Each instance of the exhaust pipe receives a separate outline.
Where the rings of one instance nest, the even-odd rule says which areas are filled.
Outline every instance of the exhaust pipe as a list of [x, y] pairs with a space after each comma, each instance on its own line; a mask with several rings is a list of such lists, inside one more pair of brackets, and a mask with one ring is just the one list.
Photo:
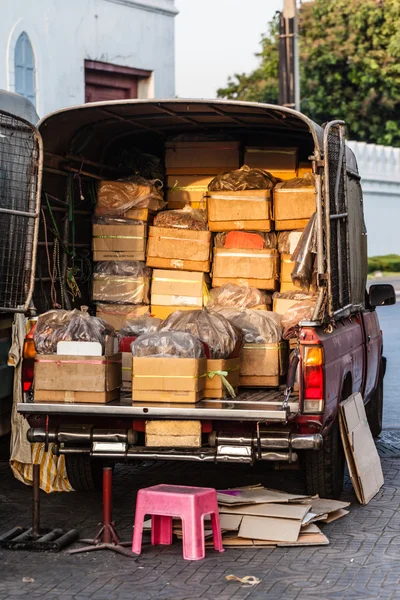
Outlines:
[[110, 431], [106, 429], [96, 429], [91, 426], [82, 426], [80, 427], [66, 427], [59, 429], [51, 428], [47, 432], [45, 428], [30, 428], [27, 433], [27, 438], [29, 442], [44, 442], [61, 444], [68, 443], [86, 443], [90, 444], [99, 442], [122, 443], [133, 445], [137, 442], [137, 433], [132, 429], [124, 430], [122, 429]]
[[248, 446], [263, 450], [317, 450], [322, 447], [323, 439], [321, 434], [300, 434], [274, 431], [270, 432], [261, 432], [259, 438], [252, 434], [246, 434], [212, 431], [209, 436], [208, 441], [211, 447], [223, 445], [229, 445]]

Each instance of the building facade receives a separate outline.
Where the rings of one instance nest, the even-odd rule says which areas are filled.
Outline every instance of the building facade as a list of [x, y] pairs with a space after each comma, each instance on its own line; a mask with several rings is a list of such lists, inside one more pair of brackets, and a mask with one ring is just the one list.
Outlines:
[[59, 108], [81, 104], [87, 101], [150, 97], [169, 98], [175, 95], [174, 50], [174, 18], [177, 13], [173, 0], [41, 0], [37, 3], [30, 0], [14, 0], [8, 3], [0, 20], [0, 88], [22, 94], [33, 102], [40, 117]]
[[381, 256], [389, 254], [400, 254], [400, 237], [399, 232], [400, 210], [400, 148], [389, 147], [361, 142], [350, 141], [349, 145], [355, 154], [357, 159], [363, 192], [364, 210], [368, 236], [368, 256]]

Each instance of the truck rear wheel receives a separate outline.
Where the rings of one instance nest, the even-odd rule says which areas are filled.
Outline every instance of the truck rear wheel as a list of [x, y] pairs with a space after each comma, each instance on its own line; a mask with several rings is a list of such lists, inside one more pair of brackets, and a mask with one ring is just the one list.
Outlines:
[[382, 431], [383, 407], [383, 396], [384, 392], [383, 387], [384, 376], [386, 363], [386, 359], [382, 357], [378, 381], [377, 386], [369, 401], [366, 405], [366, 415], [371, 432], [374, 438], [378, 437]]
[[313, 451], [306, 451], [304, 454], [304, 468], [305, 472], [307, 493], [310, 495], [318, 494], [321, 498], [334, 499], [338, 499], [343, 489], [345, 458], [343, 447], [340, 435], [339, 422], [339, 418], [337, 415], [336, 419], [328, 433], [324, 438], [323, 446], [321, 450]]
[[71, 455], [65, 455], [66, 468], [69, 481], [75, 491], [84, 492], [89, 492], [100, 491], [102, 488], [102, 472], [103, 464], [101, 460], [91, 459], [90, 456], [84, 454], [80, 455], [79, 454]]

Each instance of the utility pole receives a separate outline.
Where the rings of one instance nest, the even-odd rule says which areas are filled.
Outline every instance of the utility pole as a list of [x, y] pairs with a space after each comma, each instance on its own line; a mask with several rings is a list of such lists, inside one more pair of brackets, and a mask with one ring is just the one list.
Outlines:
[[284, 0], [284, 8], [280, 15], [279, 55], [279, 101], [281, 105], [300, 110], [300, 88], [299, 65], [298, 38], [298, 25], [296, 0]]

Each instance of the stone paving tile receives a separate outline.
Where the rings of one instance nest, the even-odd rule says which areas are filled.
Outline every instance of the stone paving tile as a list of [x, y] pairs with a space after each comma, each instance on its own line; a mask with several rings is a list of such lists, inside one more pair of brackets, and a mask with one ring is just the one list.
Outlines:
[[[133, 561], [109, 552], [97, 552], [78, 555], [0, 551], [0, 600], [26, 598], [52, 600], [223, 600], [321, 600], [394, 600], [400, 597], [400, 455], [387, 449], [382, 453], [386, 485], [367, 507], [361, 507], [356, 501], [350, 481], [346, 481], [343, 498], [352, 502], [350, 516], [324, 527], [324, 531], [330, 540], [330, 546], [305, 548], [228, 549], [222, 554], [209, 550], [204, 561], [190, 562], [182, 560], [180, 542], [168, 547], [152, 547], [148, 542], [143, 544], [143, 554]], [[196, 465], [189, 463], [157, 463], [153, 462], [130, 467], [118, 466], [114, 478], [114, 515], [121, 538], [131, 540], [135, 496], [139, 488], [158, 483], [187, 483], [223, 487], [261, 482], [269, 486], [296, 492], [304, 492], [304, 482], [300, 472], [272, 471], [259, 464], [253, 469], [220, 465]], [[42, 527], [78, 528], [82, 537], [92, 536], [96, 531], [101, 512], [101, 498], [99, 494], [72, 494], [42, 495]], [[1, 490], [0, 497], [0, 531], [4, 532], [16, 525], [29, 526], [31, 517], [31, 490], [14, 479], [6, 463], [0, 463]], [[249, 587], [225, 580], [230, 573], [240, 576], [253, 575], [261, 579], [260, 585]], [[24, 576], [34, 578], [34, 583], [23, 583]]]

